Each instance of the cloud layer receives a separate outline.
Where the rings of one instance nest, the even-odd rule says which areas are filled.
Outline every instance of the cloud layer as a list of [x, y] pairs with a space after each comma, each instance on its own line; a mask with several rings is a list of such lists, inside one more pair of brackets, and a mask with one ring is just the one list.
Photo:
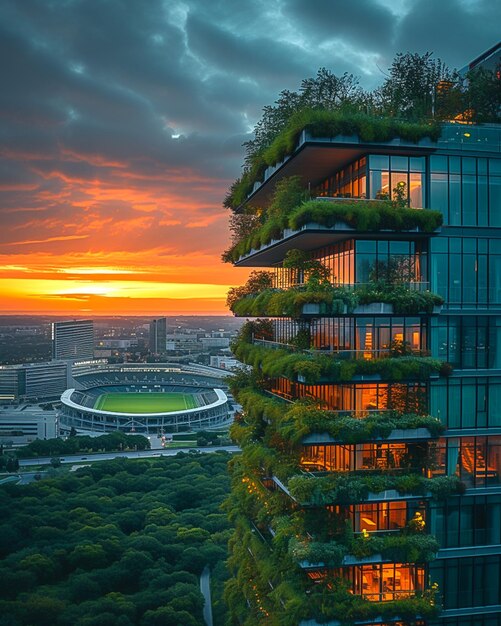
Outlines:
[[[0, 7], [0, 60], [3, 82], [0, 98], [0, 263], [5, 284], [2, 311], [67, 310], [67, 297], [75, 292], [74, 311], [120, 308], [137, 311], [142, 299], [155, 313], [201, 309], [223, 312], [223, 289], [242, 280], [244, 272], [220, 265], [219, 256], [228, 243], [227, 215], [221, 204], [226, 189], [241, 169], [242, 146], [265, 104], [273, 102], [282, 88], [296, 89], [302, 78], [314, 75], [319, 66], [360, 75], [363, 86], [374, 87], [397, 50], [434, 51], [450, 65], [460, 67], [495, 43], [501, 15], [497, 3], [480, 0], [396, 0], [344, 0], [206, 1], [66, 0], [4, 0]], [[91, 267], [94, 282], [108, 284], [110, 274], [136, 286], [129, 300], [100, 290], [85, 294], [82, 275]], [[195, 286], [200, 284], [220, 285], [213, 298]], [[193, 284], [193, 302], [187, 303], [185, 285]], [[167, 284], [164, 295], [157, 287], [162, 281]]]

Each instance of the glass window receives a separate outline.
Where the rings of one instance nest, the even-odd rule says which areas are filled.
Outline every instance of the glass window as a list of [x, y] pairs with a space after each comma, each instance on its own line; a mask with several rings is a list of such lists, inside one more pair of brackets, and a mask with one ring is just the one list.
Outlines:
[[492, 175], [496, 175], [501, 176], [501, 159], [497, 158], [490, 158], [489, 161], [489, 174]]
[[477, 201], [476, 188], [476, 177], [471, 175], [463, 175], [462, 182], [462, 196], [463, 218], [463, 225], [472, 226], [476, 225], [477, 221], [477, 209], [476, 205]]
[[408, 161], [408, 157], [402, 156], [391, 156], [390, 165], [391, 163], [391, 169], [394, 170], [407, 171], [409, 167]]
[[419, 208], [423, 207], [423, 174], [419, 173], [410, 173], [409, 178], [409, 194], [410, 206], [414, 208]]
[[489, 176], [489, 201], [491, 225], [496, 226], [501, 226], [501, 177], [497, 176]]
[[452, 173], [449, 177], [449, 219], [448, 223], [452, 225], [461, 225], [461, 177]]
[[385, 155], [369, 155], [369, 167], [375, 169], [389, 169], [389, 156]]
[[453, 174], [460, 174], [461, 172], [461, 161], [460, 157], [453, 156], [449, 156], [449, 172]]
[[476, 173], [476, 159], [472, 157], [463, 157], [462, 160], [462, 167], [463, 175], [466, 174], [471, 174], [475, 175]]
[[430, 208], [440, 211], [444, 215], [445, 219], [446, 224], [448, 220], [448, 203], [449, 199], [448, 180], [447, 174], [439, 173], [432, 173], [431, 176], [430, 201]]
[[448, 160], [447, 156], [432, 155], [430, 158], [430, 167], [432, 172], [439, 172], [448, 173]]
[[410, 157], [410, 163], [409, 170], [413, 172], [424, 172], [425, 170], [425, 158], [423, 157]]

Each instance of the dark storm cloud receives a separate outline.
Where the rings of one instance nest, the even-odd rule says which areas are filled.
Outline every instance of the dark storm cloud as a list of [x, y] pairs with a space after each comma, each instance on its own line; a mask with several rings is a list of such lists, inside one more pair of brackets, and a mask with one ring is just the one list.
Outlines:
[[273, 38], [259, 37], [247, 38], [220, 28], [213, 24], [208, 23], [190, 14], [186, 23], [186, 30], [190, 49], [204, 62], [217, 68], [222, 72], [234, 74], [239, 77], [252, 79], [258, 84], [264, 81], [273, 81], [282, 80], [290, 83], [291, 77], [298, 82], [309, 72], [312, 58], [298, 46], [284, 42], [277, 42]]
[[452, 67], [460, 68], [499, 41], [501, 29], [501, 3], [490, 0], [480, 0], [469, 2], [462, 0], [415, 0], [410, 6], [410, 10], [400, 23], [394, 47], [398, 51], [415, 51], [419, 52], [432, 51]]
[[377, 51], [384, 47], [393, 37], [397, 19], [389, 9], [372, 0], [291, 0], [284, 4], [284, 15], [292, 17], [298, 28], [304, 28], [311, 38], [321, 41], [339, 39], [344, 40], [347, 44], [360, 46], [363, 50]]
[[[263, 106], [274, 101], [282, 89], [297, 89], [302, 78], [313, 76], [321, 65], [339, 74], [346, 70], [362, 77], [362, 84], [371, 88], [383, 80], [378, 66], [385, 70], [397, 50], [434, 50], [451, 65], [459, 67], [496, 42], [500, 3], [477, 0], [394, 0], [213, 0], [100, 0], [4, 0], [0, 5], [0, 66], [3, 84], [0, 93], [0, 174], [2, 241], [11, 246], [14, 241], [31, 241], [58, 236], [74, 238], [73, 249], [86, 250], [89, 245], [157, 249], [166, 239], [195, 250], [221, 250], [227, 245], [221, 201], [231, 180], [239, 174], [243, 155], [242, 147]], [[110, 239], [106, 230], [111, 222], [128, 234]], [[136, 229], [133, 244], [125, 224]]]

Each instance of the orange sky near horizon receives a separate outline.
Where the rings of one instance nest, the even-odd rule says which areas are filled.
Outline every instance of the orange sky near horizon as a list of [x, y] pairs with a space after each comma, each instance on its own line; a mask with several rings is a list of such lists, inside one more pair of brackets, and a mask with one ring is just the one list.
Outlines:
[[[221, 262], [220, 254], [231, 243], [227, 225], [228, 213], [221, 205], [227, 181], [204, 179], [189, 171], [166, 172], [162, 175], [140, 175], [134, 172], [134, 164], [109, 162], [92, 155], [63, 152], [59, 155], [63, 163], [92, 163], [93, 181], [61, 174], [61, 167], [42, 169], [40, 156], [30, 155], [31, 168], [37, 173], [38, 182], [19, 188], [0, 186], [0, 198], [7, 227], [0, 230], [0, 314], [69, 314], [73, 315], [142, 314], [152, 315], [189, 314], [229, 315], [225, 302], [227, 289], [245, 281], [249, 272]], [[10, 209], [8, 197], [16, 199]]]

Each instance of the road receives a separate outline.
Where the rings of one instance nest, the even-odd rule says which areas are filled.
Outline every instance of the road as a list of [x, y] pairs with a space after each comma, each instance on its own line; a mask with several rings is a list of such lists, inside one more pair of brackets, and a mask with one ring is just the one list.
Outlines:
[[[200, 448], [173, 448], [158, 450], [149, 450], [134, 452], [117, 452], [77, 455], [66, 455], [59, 458], [63, 464], [100, 461], [111, 460], [117, 458], [128, 458], [132, 459], [145, 458], [154, 458], [174, 456], [179, 452], [187, 452], [191, 450], [202, 453], [210, 453], [222, 450], [231, 453], [236, 453], [240, 452], [240, 448], [236, 446], [219, 446], [215, 447], [211, 446]], [[19, 463], [21, 467], [37, 466], [50, 464], [52, 457], [39, 457], [30, 459], [20, 459]]]
[[202, 572], [200, 579], [200, 588], [205, 600], [203, 611], [204, 620], [207, 626], [213, 626], [212, 609], [211, 603], [210, 580], [210, 571], [207, 565]]

